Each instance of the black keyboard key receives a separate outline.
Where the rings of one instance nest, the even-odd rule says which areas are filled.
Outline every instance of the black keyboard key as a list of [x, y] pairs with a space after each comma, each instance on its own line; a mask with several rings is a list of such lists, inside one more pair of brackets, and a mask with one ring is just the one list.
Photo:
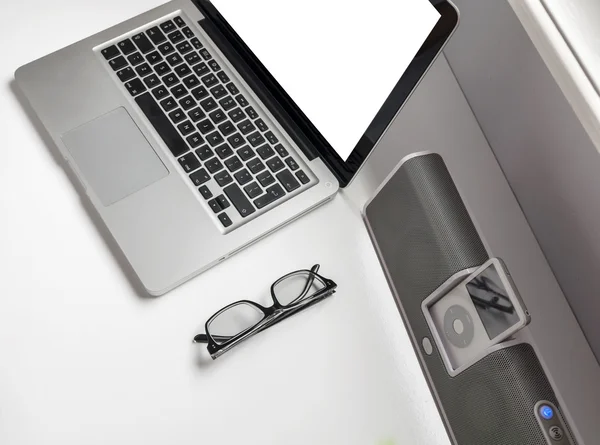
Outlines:
[[186, 111], [187, 111], [193, 108], [198, 104], [196, 102], [191, 96], [187, 95], [189, 96], [185, 97], [179, 101], [180, 106]]
[[296, 178], [289, 170], [285, 169], [276, 175], [276, 176], [279, 181], [285, 188], [289, 192], [293, 191], [300, 187], [300, 184]]
[[228, 136], [228, 141], [231, 145], [233, 148], [237, 148], [245, 144], [245, 140], [244, 139], [239, 133], [235, 133], [235, 134], [229, 137]]
[[170, 87], [178, 83], [179, 83], [179, 79], [177, 77], [174, 73], [170, 73], [162, 78], [163, 83], [169, 88]]
[[216, 99], [220, 99], [225, 96], [227, 95], [227, 91], [225, 89], [222, 85], [217, 85], [210, 90], [212, 94]]
[[169, 33], [177, 29], [174, 23], [170, 20], [168, 20], [160, 25], [160, 27], [164, 33]]
[[160, 84], [160, 80], [159, 79], [155, 74], [151, 74], [153, 75], [147, 76], [144, 80], [144, 82], [148, 88], [152, 88]]
[[124, 84], [126, 88], [132, 96], [135, 96], [144, 92], [146, 89], [145, 85], [143, 84], [141, 80], [136, 78], [129, 81]]
[[147, 31], [146, 32], [150, 38], [155, 45], [162, 43], [167, 39], [163, 33], [158, 26], [154, 26]]
[[195, 38], [195, 36], [193, 32], [190, 28], [186, 26], [182, 29], [182, 33], [188, 38], [190, 39]]
[[238, 211], [242, 217], [246, 217], [250, 215], [255, 212], [255, 208], [253, 207], [251, 203], [246, 197], [242, 190], [236, 184], [232, 184], [227, 187], [224, 190], [225, 193], [230, 200]]
[[193, 74], [183, 79], [183, 83], [190, 89], [192, 89], [196, 87], [200, 84], [199, 79]]
[[193, 49], [189, 42], [185, 41], [180, 43], [176, 46], [176, 47], [179, 53], [181, 54], [185, 54], [193, 50]]
[[268, 131], [264, 136], [266, 137], [269, 142], [273, 145], [277, 144], [279, 141], [277, 137], [270, 131]]
[[278, 172], [279, 171], [284, 168], [284, 165], [282, 161], [277, 157], [272, 157], [272, 158], [266, 161], [266, 163], [270, 170], [274, 173]]
[[204, 141], [204, 140], [198, 133], [194, 133], [186, 138], [186, 139], [188, 143], [191, 147], [193, 149], [200, 146]]
[[227, 168], [230, 172], [234, 172], [238, 170], [244, 166], [237, 156], [233, 156], [224, 161]]
[[199, 86], [201, 87], [195, 88], [196, 89], [192, 90], [192, 94], [195, 98], [196, 100], [200, 100], [208, 96], [209, 93], [208, 92], [203, 86]]
[[274, 202], [285, 195], [283, 188], [278, 184], [276, 184], [266, 190], [266, 194], [256, 199], [254, 203], [258, 209], [264, 208], [266, 206]]
[[248, 103], [245, 97], [241, 94], [240, 94], [235, 97], [235, 98], [238, 103], [241, 107], [245, 107], [248, 106]]
[[171, 69], [167, 63], [163, 62], [160, 63], [154, 66], [154, 69], [159, 76], [162, 76], [170, 72], [172, 70]]
[[195, 51], [186, 55], [185, 54], [185, 59], [189, 65], [193, 66], [201, 61], [200, 57], [197, 52], [196, 53]]
[[218, 106], [214, 99], [210, 97], [200, 102], [200, 104], [205, 111], [209, 112], [213, 110], [218, 107]]
[[257, 175], [258, 182], [259, 181], [263, 187], [266, 187], [276, 181], [275, 180], [275, 179], [268, 170], [264, 172]]
[[244, 119], [246, 116], [243, 111], [239, 108], [236, 108], [228, 113], [229, 117], [233, 120], [232, 121], [236, 123]]
[[119, 78], [122, 82], [126, 82], [126, 81], [131, 79], [136, 76], [134, 71], [133, 71], [131, 67], [127, 67], [122, 69], [116, 73]]
[[263, 192], [261, 188], [256, 182], [253, 182], [248, 185], [244, 187], [244, 190], [248, 195], [250, 199], [256, 198], [256, 197], [261, 195]]
[[208, 60], [212, 59], [212, 55], [210, 53], [206, 48], [202, 48], [200, 51], [200, 54], [204, 60]]
[[298, 169], [299, 167], [295, 160], [291, 157], [289, 157], [289, 158], [285, 160], [285, 162], [292, 171], [294, 171]]
[[210, 74], [203, 77], [202, 78], [203, 83], [209, 88], [219, 83], [218, 79], [212, 74]]
[[178, 85], [171, 89], [171, 94], [176, 98], [174, 99], [179, 99], [187, 94], [187, 92], [186, 88], [182, 85]]
[[190, 68], [185, 64], [182, 64], [174, 68], [175, 73], [181, 78], [185, 77], [191, 74], [192, 72]]
[[127, 59], [132, 66], [135, 66], [145, 61], [144, 57], [138, 52], [133, 53], [135, 54], [130, 54], [127, 58]]
[[166, 42], [159, 45], [158, 44], [158, 49], [161, 53], [164, 57], [165, 56], [175, 51], [175, 47], [168, 42]]
[[243, 135], [247, 135], [247, 134], [252, 132], [256, 129], [255, 127], [250, 120], [246, 119], [246, 120], [238, 124], [238, 127], [240, 131]]
[[181, 56], [177, 53], [174, 53], [166, 57], [166, 59], [170, 66], [174, 67], [174, 66], [178, 65], [183, 62], [183, 60]]
[[264, 164], [260, 161], [261, 160], [257, 158], [251, 160], [246, 164], [249, 169], [253, 174], [257, 174], [266, 168]]
[[199, 192], [200, 192], [204, 199], [208, 199], [212, 198], [213, 195], [206, 185], [204, 185], [199, 188]]
[[237, 180], [240, 185], [244, 185], [251, 181], [252, 177], [248, 171], [248, 170], [244, 168], [244, 169], [234, 174], [235, 179]]
[[226, 121], [218, 126], [219, 129], [224, 136], [228, 136], [234, 132], [235, 132], [235, 128], [233, 124], [229, 121]]
[[209, 172], [213, 174], [223, 169], [223, 166], [219, 159], [215, 157], [205, 162], [205, 166]]
[[203, 161], [212, 157], [214, 154], [210, 148], [206, 145], [204, 145], [195, 151], [198, 157]]
[[156, 45], [158, 45], [166, 41], [166, 38], [164, 34], [157, 25], [154, 27], [150, 28], [146, 33], [152, 42]]
[[233, 182], [233, 178], [231, 177], [227, 171], [223, 170], [215, 175], [214, 178], [216, 180], [220, 187], [224, 187], [232, 182]]
[[219, 213], [218, 217], [223, 226], [226, 228], [232, 225], [232, 221], [231, 220], [228, 216], [227, 213], [224, 212], [220, 214]]
[[106, 48], [100, 51], [106, 60], [109, 60], [121, 54], [117, 46], [113, 45], [111, 46]]
[[169, 116], [174, 123], [176, 124], [184, 120], [185, 118], [185, 114], [179, 109], [177, 109], [169, 113]]
[[154, 65], [162, 61], [164, 59], [163, 58], [158, 51], [153, 51], [146, 56], [146, 58], [150, 64]]
[[191, 39], [190, 42], [194, 47], [194, 48], [198, 50], [202, 48], [203, 46], [202, 44], [197, 37], [195, 37]]
[[187, 154], [179, 158], [178, 161], [181, 166], [185, 171], [186, 173], [190, 173], [194, 171], [199, 168], [200, 168], [201, 164], [197, 157], [192, 153], [187, 153]]
[[132, 39], [134, 43], [140, 51], [144, 54], [149, 52], [153, 50], [154, 49], [153, 45], [143, 32], [139, 34], [135, 35]]
[[214, 150], [221, 159], [225, 159], [232, 155], [233, 154], [233, 150], [229, 146], [228, 144], [223, 144], [221, 145]]
[[129, 38], [124, 40], [118, 43], [118, 45], [117, 45], [123, 54], [126, 55], [133, 53], [136, 49], [134, 45]]
[[149, 92], [135, 98], [138, 105], [146, 116], [174, 156], [178, 157], [188, 151], [188, 146], [163, 112]]
[[181, 28], [185, 26], [186, 26], [185, 22], [180, 16], [176, 16], [173, 20], [176, 25]]
[[239, 94], [239, 91], [235, 84], [231, 83], [226, 86], [230, 93], [231, 94], [235, 96], [235, 95]]
[[199, 76], [203, 76], [210, 72], [210, 71], [208, 67], [205, 63], [201, 63], [193, 67], [194, 72]]
[[195, 129], [193, 125], [190, 121], [186, 120], [186, 121], [178, 125], [178, 126], [179, 131], [184, 135], [182, 136], [186, 136], [194, 132]]
[[153, 96], [158, 100], [160, 100], [167, 96], [168, 96], [169, 92], [168, 91], [164, 86], [161, 85], [152, 90], [152, 92]]
[[256, 112], [252, 106], [248, 107], [245, 110], [249, 117], [254, 120], [255, 119], [259, 117], [258, 113]]
[[300, 170], [295, 173], [295, 174], [302, 184], [306, 184], [311, 181], [310, 180], [308, 176], [301, 170]]
[[204, 112], [198, 107], [196, 107], [188, 113], [188, 115], [193, 122], [197, 122], [204, 118], [206, 116]]
[[171, 42], [171, 43], [175, 44], [185, 39], [184, 35], [178, 30], [168, 34], [168, 37]]
[[198, 170], [190, 175], [190, 178], [194, 184], [194, 185], [198, 187], [202, 185], [209, 180], [210, 180], [210, 176], [203, 167], [202, 169]]
[[150, 67], [147, 63], [143, 63], [143, 64], [136, 67], [135, 70], [140, 77], [145, 77], [145, 76], [153, 73], [152, 69]]
[[267, 144], [266, 144], [256, 149], [256, 150], [260, 157], [264, 160], [268, 159], [274, 155], [275, 153], [271, 147]]
[[206, 136], [206, 139], [209, 144], [213, 147], [219, 145], [224, 142], [223, 136], [219, 133], [215, 131], [215, 132], [212, 133]]
[[213, 59], [208, 62], [208, 64], [213, 71], [214, 72], [220, 71], [221, 69], [220, 65], [218, 64], [216, 60]]
[[202, 121], [197, 125], [198, 130], [203, 134], [206, 134], [214, 130], [214, 126], [210, 120], [206, 119]]
[[169, 97], [160, 102], [161, 105], [166, 112], [168, 112], [173, 109], [177, 107], [177, 103], [176, 102], [173, 98]]
[[216, 198], [220, 205], [222, 209], [226, 209], [231, 206], [230, 205], [230, 204], [226, 197], [222, 194], [218, 196]]
[[127, 61], [123, 56], [119, 56], [119, 57], [109, 60], [109, 64], [114, 71], [118, 71], [127, 66]]
[[208, 204], [211, 209], [214, 213], [218, 213], [222, 211], [223, 210], [220, 205], [216, 198], [209, 201], [208, 200]]
[[219, 103], [224, 110], [227, 111], [236, 106], [236, 104], [234, 100], [229, 96], [225, 98], [224, 98], [219, 101]]
[[225, 84], [230, 81], [230, 79], [224, 71], [221, 71], [217, 73], [217, 76], [223, 84]]
[[289, 154], [288, 152], [283, 145], [279, 144], [275, 146], [275, 149], [279, 155], [280, 156], [283, 158], [287, 157]]
[[210, 113], [209, 116], [214, 123], [217, 124], [224, 121], [227, 118], [225, 114], [222, 110], [218, 109], [216, 109], [216, 110]]
[[247, 160], [251, 159], [256, 156], [255, 152], [248, 146], [244, 146], [237, 151], [238, 156], [244, 161], [249, 161]]
[[255, 122], [256, 125], [262, 133], [268, 130], [268, 126], [266, 125], [262, 119], [257, 119]]
[[259, 132], [255, 132], [255, 133], [249, 135], [247, 138], [250, 143], [253, 147], [256, 147], [264, 143], [265, 141], [264, 137]]

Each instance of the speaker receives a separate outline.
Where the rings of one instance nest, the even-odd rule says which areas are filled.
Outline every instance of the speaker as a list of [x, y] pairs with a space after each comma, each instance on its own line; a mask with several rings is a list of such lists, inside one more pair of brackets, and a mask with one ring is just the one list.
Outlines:
[[[451, 376], [444, 365], [438, 345], [434, 340], [422, 309], [422, 302], [450, 278], [462, 271], [480, 266], [490, 258], [441, 156], [430, 152], [406, 157], [366, 205], [363, 214], [370, 235], [406, 326], [451, 440], [457, 445], [541, 445], [576, 444], [569, 435], [553, 389], [532, 346], [526, 343], [511, 340], [498, 344], [483, 357], [456, 376]], [[543, 407], [556, 411], [555, 417], [550, 419], [541, 418], [540, 411]]]

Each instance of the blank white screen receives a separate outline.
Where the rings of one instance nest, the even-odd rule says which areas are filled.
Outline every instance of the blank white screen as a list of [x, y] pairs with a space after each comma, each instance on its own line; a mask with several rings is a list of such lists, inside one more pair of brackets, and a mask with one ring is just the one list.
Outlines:
[[346, 160], [439, 19], [439, 14], [428, 0], [306, 0], [299, 1], [277, 0], [211, 0], [214, 5], [341, 157]]

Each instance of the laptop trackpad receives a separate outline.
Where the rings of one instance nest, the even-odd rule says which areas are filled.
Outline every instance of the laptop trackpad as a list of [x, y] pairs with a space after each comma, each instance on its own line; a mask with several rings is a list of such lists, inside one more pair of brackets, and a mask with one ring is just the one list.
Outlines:
[[126, 109], [121, 107], [91, 121], [63, 135], [62, 140], [71, 154], [80, 172], [104, 205], [108, 206], [126, 197], [167, 176], [169, 172], [130, 116]]

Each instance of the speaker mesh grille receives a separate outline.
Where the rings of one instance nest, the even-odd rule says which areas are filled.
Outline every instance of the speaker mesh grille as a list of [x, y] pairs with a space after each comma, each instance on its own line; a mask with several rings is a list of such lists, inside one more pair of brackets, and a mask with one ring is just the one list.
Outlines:
[[[397, 302], [404, 310], [405, 322], [416, 338], [418, 349], [422, 337], [433, 338], [421, 310], [421, 302], [451, 276], [460, 270], [481, 265], [488, 259], [487, 253], [447, 169], [441, 157], [435, 153], [411, 158], [402, 166], [367, 207], [366, 215], [373, 239], [379, 249], [380, 259], [386, 266], [390, 284], [394, 290]], [[532, 347], [525, 343], [495, 351], [454, 378], [448, 374], [436, 348], [431, 356], [424, 355], [423, 365], [430, 375], [432, 391], [437, 393], [439, 406], [447, 418], [447, 428], [451, 429], [458, 445], [547, 445], [534, 414], [534, 404], [540, 400], [548, 400], [557, 404], [556, 398]]]

